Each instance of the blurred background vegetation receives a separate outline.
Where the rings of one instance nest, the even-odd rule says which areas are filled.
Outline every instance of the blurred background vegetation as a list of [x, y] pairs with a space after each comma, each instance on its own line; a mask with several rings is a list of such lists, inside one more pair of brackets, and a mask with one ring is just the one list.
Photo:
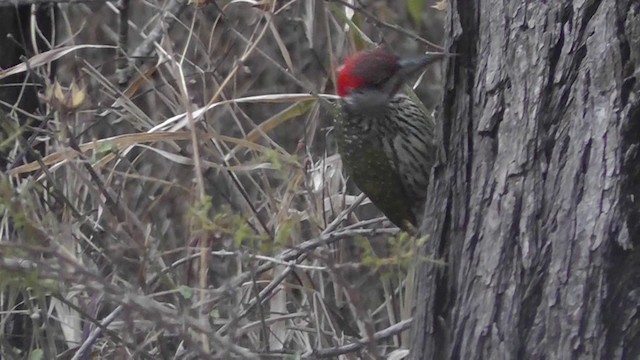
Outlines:
[[[344, 178], [331, 133], [331, 106], [335, 71], [344, 58], [358, 50], [381, 44], [402, 55], [439, 50], [447, 1], [274, 1], [155, 0], [110, 2], [94, 1], [0, 8], [0, 49], [0, 115], [3, 176], [0, 180], [0, 284], [1, 288], [0, 345], [3, 358], [63, 359], [110, 358], [182, 359], [223, 358], [374, 358], [406, 355], [408, 329], [413, 303], [415, 261], [433, 261], [415, 255], [420, 241], [399, 233]], [[437, 67], [428, 69], [415, 91], [429, 108], [435, 107], [440, 96], [441, 73]]]

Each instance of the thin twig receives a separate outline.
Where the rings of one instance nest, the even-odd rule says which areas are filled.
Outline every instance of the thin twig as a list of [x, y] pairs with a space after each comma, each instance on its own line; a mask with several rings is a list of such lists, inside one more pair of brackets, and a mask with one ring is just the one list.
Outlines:
[[[303, 356], [303, 358], [333, 358], [343, 354], [357, 351], [371, 343], [371, 340], [365, 339], [361, 339], [356, 342], [331, 348], [315, 350], [312, 354]], [[372, 340], [377, 341], [393, 336], [409, 329], [412, 319], [407, 319], [375, 333]]]
[[128, 65], [127, 53], [128, 47], [128, 31], [129, 27], [128, 23], [129, 15], [129, 0], [120, 0], [117, 7], [119, 11], [119, 27], [118, 42], [120, 54], [120, 58], [118, 59], [116, 73], [118, 84], [122, 86], [126, 85], [128, 78], [124, 75]]
[[107, 316], [103, 318], [100, 322], [98, 326], [93, 329], [73, 356], [72, 360], [77, 360], [85, 358], [85, 355], [89, 349], [94, 344], [96, 340], [102, 333], [112, 321], [114, 321], [124, 309], [122, 305], [120, 305]]
[[[291, 263], [258, 294], [260, 295], [253, 298], [241, 314], [220, 328], [217, 333], [222, 334], [241, 319], [249, 313], [258, 302], [263, 302], [273, 294], [273, 290], [282, 283], [287, 276], [295, 269], [295, 265], [303, 261], [307, 258], [309, 252], [321, 245], [327, 245], [344, 238], [351, 238], [357, 236], [366, 236], [371, 237], [380, 234], [398, 233], [394, 228], [392, 232], [387, 229], [355, 229], [346, 231], [337, 231], [328, 233], [302, 243], [297, 246], [285, 251], [277, 258], [285, 262], [290, 261]], [[237, 286], [247, 281], [253, 275], [250, 273], [245, 273], [230, 282], [232, 287]], [[270, 262], [260, 266], [255, 270], [255, 274], [260, 274], [274, 267], [274, 263]]]
[[366, 10], [360, 6], [355, 6], [343, 0], [330, 0], [330, 1], [338, 3], [355, 11], [363, 15], [364, 17], [373, 22], [377, 25], [383, 27], [393, 30], [409, 37], [415, 40], [435, 48], [441, 51], [445, 49], [444, 48], [422, 37], [417, 34], [410, 31], [396, 24], [391, 24], [381, 20], [374, 14]]
[[103, 3], [109, 0], [0, 0], [0, 7], [8, 7], [29, 5], [52, 4], [64, 4], [85, 3]]
[[141, 65], [142, 60], [150, 56], [161, 37], [172, 27], [178, 17], [185, 8], [189, 1], [187, 0], [171, 0], [164, 10], [161, 18], [154, 27], [136, 49], [131, 53], [131, 57], [128, 68], [123, 73], [123, 79], [129, 79], [137, 67]]

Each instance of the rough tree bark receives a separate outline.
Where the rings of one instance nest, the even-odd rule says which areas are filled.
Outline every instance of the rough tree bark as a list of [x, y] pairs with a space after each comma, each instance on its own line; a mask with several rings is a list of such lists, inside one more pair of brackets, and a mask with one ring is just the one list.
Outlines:
[[441, 122], [447, 163], [435, 168], [423, 231], [430, 236], [425, 254], [444, 258], [446, 267], [425, 262], [420, 271], [419, 300], [414, 320], [412, 358], [420, 359], [640, 359], [640, 107], [640, 3], [636, 0], [564, 0], [560, 1], [518, 0], [449, 0], [449, 50], [461, 54], [449, 63]]

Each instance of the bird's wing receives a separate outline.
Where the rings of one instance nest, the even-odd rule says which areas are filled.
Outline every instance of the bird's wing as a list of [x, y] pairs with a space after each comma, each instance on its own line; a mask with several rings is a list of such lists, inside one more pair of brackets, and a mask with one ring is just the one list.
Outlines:
[[[436, 160], [437, 150], [437, 142], [434, 135], [435, 127], [433, 117], [429, 116], [409, 98], [397, 96], [389, 105], [395, 108], [389, 112], [385, 121], [388, 126], [388, 140], [384, 143], [383, 148], [392, 168], [398, 174], [407, 197], [414, 203], [414, 207], [419, 207], [423, 204], [431, 170]], [[394, 114], [392, 119], [390, 114]]]

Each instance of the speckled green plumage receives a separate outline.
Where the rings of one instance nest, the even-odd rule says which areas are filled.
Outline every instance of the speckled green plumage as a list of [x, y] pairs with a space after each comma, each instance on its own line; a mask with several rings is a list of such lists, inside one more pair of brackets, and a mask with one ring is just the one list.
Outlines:
[[346, 150], [342, 152], [343, 165], [356, 184], [383, 213], [395, 224], [402, 227], [405, 220], [415, 225], [416, 221], [410, 205], [410, 201], [405, 193], [399, 177], [390, 165], [382, 148], [374, 139], [363, 137], [363, 139], [347, 147], [342, 136], [342, 140], [338, 141], [338, 146]]
[[406, 96], [398, 95], [382, 108], [367, 115], [350, 112], [343, 102], [342, 111], [335, 113], [335, 129], [338, 146], [346, 172], [355, 183], [388, 218], [392, 222], [407, 231], [415, 230], [416, 222], [416, 215], [422, 208], [426, 194], [430, 170], [435, 160], [436, 149], [433, 119], [426, 114], [423, 109]]

